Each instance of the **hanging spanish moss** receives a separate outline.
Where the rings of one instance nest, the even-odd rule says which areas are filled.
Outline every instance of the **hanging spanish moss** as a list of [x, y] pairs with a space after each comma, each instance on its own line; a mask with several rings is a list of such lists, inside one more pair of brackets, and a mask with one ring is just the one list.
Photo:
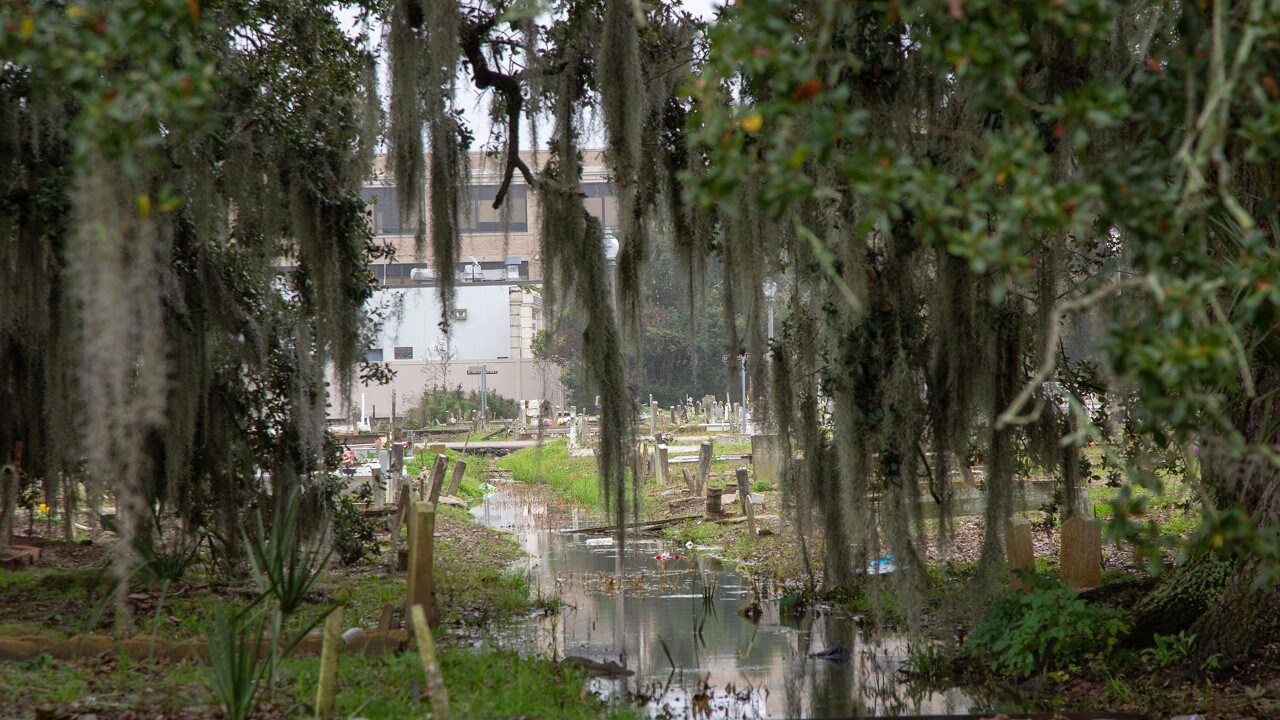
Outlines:
[[601, 394], [600, 439], [597, 456], [603, 498], [619, 525], [619, 543], [622, 539], [626, 511], [639, 512], [639, 482], [631, 482], [632, 496], [627, 496], [629, 455], [626, 439], [631, 436], [632, 418], [626, 387], [620, 338], [612, 304], [601, 299], [612, 297], [614, 290], [602, 252], [603, 228], [586, 210], [580, 190], [581, 168], [576, 143], [575, 105], [578, 96], [572, 85], [581, 56], [569, 55], [566, 71], [560, 76], [550, 157], [537, 185], [542, 208], [540, 232], [544, 265], [549, 280], [546, 298], [549, 314], [554, 315], [556, 304], [571, 297], [582, 305], [586, 315], [586, 326], [583, 332], [583, 358], [588, 381]]
[[[147, 436], [164, 424], [169, 375], [163, 317], [163, 299], [169, 242], [139, 199], [149, 192], [145, 185], [131, 183], [113, 171], [106, 157], [92, 157], [73, 195], [77, 213], [67, 252], [67, 277], [80, 309], [81, 385], [84, 390], [89, 435], [86, 444], [88, 466], [111, 469], [112, 486], [118, 511], [117, 524], [121, 541], [115, 545], [120, 593], [127, 593], [127, 578], [134, 564], [133, 542], [138, 525], [149, 510], [142, 477], [150, 468], [145, 449]], [[107, 478], [96, 473], [88, 479], [94, 483]], [[121, 596], [119, 607], [127, 606]]]
[[[436, 74], [427, 75], [428, 66], [424, 44], [420, 36], [424, 20], [419, 0], [397, 0], [391, 8], [388, 26], [388, 45], [390, 72], [390, 90], [388, 128], [388, 160], [395, 183], [401, 221], [415, 226], [415, 254], [422, 258], [426, 247], [426, 218], [423, 205], [425, 195], [424, 94], [427, 90], [426, 80]], [[447, 273], [438, 267], [438, 275], [442, 277]]]
[[608, 160], [613, 172], [613, 182], [617, 195], [620, 226], [616, 231], [620, 244], [617, 269], [617, 289], [621, 315], [627, 327], [634, 328], [639, 318], [641, 273], [648, 256], [648, 237], [652, 231], [648, 224], [647, 205], [639, 194], [639, 167], [646, 120], [649, 111], [640, 54], [637, 23], [632, 0], [606, 0], [599, 53], [596, 63], [596, 82], [599, 89], [608, 146]]

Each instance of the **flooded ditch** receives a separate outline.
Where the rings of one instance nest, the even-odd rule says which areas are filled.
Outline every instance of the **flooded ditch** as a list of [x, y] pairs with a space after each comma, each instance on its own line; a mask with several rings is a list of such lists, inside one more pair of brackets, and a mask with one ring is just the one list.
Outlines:
[[[562, 610], [553, 616], [530, 618], [492, 629], [493, 642], [508, 648], [584, 663], [603, 675], [592, 680], [592, 690], [605, 697], [640, 696], [652, 717], [702, 718], [831, 717], [961, 713], [969, 711], [974, 703], [960, 691], [935, 692], [907, 686], [898, 671], [907, 656], [905, 638], [864, 630], [859, 619], [815, 608], [798, 619], [781, 612], [771, 587], [762, 587], [748, 569], [715, 558], [713, 549], [680, 547], [641, 537], [631, 538], [621, 556], [610, 539], [562, 530], [596, 524], [597, 519], [558, 501], [538, 496], [524, 487], [495, 479], [497, 490], [472, 512], [480, 523], [512, 533], [528, 550], [528, 569], [537, 592], [561, 598]], [[763, 613], [753, 621], [738, 613], [760, 596]], [[813, 653], [827, 653], [832, 659], [812, 658]]]

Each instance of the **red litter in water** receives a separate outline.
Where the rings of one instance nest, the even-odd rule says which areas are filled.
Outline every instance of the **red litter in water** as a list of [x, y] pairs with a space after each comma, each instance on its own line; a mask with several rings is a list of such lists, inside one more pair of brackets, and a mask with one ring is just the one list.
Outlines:
[[679, 555], [671, 555], [660, 553], [655, 556], [655, 560], [661, 561], [670, 560], [679, 560], [683, 557]]

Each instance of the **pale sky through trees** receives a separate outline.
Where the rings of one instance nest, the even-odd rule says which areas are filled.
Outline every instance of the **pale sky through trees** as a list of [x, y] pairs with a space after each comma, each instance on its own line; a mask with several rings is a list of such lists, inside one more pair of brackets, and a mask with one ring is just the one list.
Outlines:
[[[457, 97], [458, 104], [463, 110], [463, 116], [474, 133], [477, 145], [473, 150], [481, 150], [492, 143], [490, 123], [487, 110], [488, 95], [477, 92], [471, 84], [469, 77], [459, 77], [461, 91]], [[390, 94], [383, 28], [380, 24], [371, 22], [368, 28], [370, 40], [378, 47], [380, 85], [384, 108]], [[715, 0], [687, 0], [681, 5], [696, 16], [705, 20], [711, 20], [717, 8], [726, 4]], [[597, 117], [591, 117], [589, 126], [583, 129], [588, 134], [583, 145], [587, 147], [601, 147], [604, 143], [603, 130]], [[354, 8], [343, 7], [338, 9], [339, 16], [344, 18], [350, 32], [357, 32], [363, 29]], [[521, 137], [521, 150], [532, 150], [532, 135], [527, 120], [522, 120]], [[550, 133], [551, 125], [549, 117], [542, 123], [538, 137], [539, 143], [544, 143]]]

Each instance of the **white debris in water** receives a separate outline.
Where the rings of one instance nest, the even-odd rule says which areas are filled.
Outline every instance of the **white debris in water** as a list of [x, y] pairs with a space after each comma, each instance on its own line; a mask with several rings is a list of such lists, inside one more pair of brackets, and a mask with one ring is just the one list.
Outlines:
[[590, 547], [595, 546], [612, 546], [614, 543], [614, 539], [610, 537], [605, 537], [601, 538], [590, 538], [585, 541], [585, 545]]

